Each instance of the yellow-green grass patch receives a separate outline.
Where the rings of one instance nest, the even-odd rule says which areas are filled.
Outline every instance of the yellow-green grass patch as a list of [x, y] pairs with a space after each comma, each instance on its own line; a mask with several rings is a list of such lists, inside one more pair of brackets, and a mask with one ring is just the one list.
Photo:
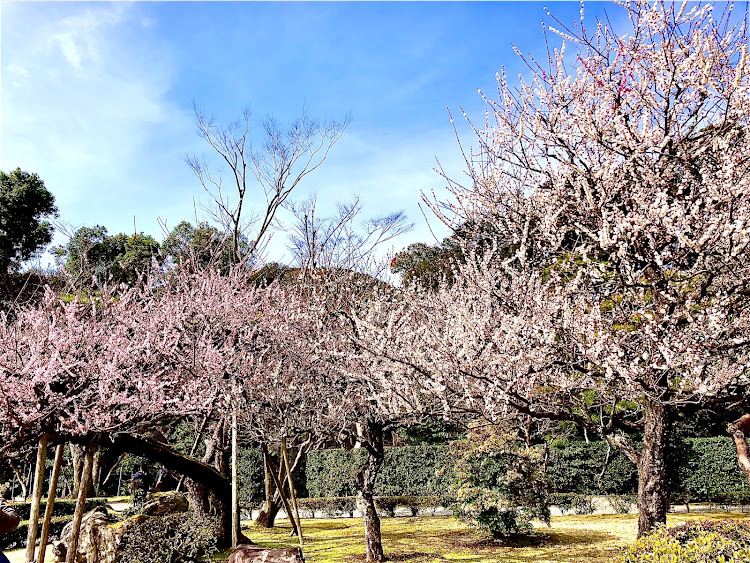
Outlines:
[[[410, 563], [456, 562], [477, 563], [573, 563], [582, 561], [593, 563], [613, 563], [627, 545], [635, 541], [637, 529], [637, 515], [589, 515], [553, 517], [551, 528], [543, 524], [536, 525], [536, 538], [513, 544], [502, 544], [452, 518], [441, 517], [387, 518], [382, 519], [383, 542], [387, 561]], [[303, 520], [304, 552], [307, 563], [351, 563], [364, 561], [364, 532], [360, 519], [322, 519], [318, 520]], [[298, 546], [296, 537], [290, 535], [291, 528], [288, 520], [279, 520], [275, 528], [268, 530], [254, 527], [245, 521], [244, 533], [258, 544], [270, 547]], [[736, 518], [750, 518], [748, 514], [723, 513], [669, 514], [668, 525], [673, 526], [690, 520]]]

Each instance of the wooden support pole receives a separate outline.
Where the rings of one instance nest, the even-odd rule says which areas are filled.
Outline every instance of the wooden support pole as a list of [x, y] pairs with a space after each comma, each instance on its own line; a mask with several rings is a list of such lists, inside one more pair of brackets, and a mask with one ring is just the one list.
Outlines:
[[240, 525], [239, 503], [238, 484], [238, 432], [236, 411], [233, 410], [231, 424], [232, 429], [231, 442], [231, 495], [232, 547], [234, 550], [238, 545], [238, 540]]
[[49, 540], [50, 530], [53, 513], [57, 487], [61, 468], [64, 450], [64, 444], [59, 444], [56, 449], [55, 457], [52, 474], [50, 478], [48, 497], [46, 509], [43, 523], [40, 543], [40, 547], [37, 559], [37, 563], [44, 563], [47, 545]]
[[35, 548], [38, 526], [43, 484], [44, 480], [47, 451], [47, 435], [43, 435], [39, 440], [33, 490], [31, 507], [28, 525], [27, 544], [25, 557], [25, 561], [29, 563], [33, 563], [35, 556]]
[[67, 547], [67, 551], [65, 563], [74, 563], [76, 559], [76, 554], [78, 547], [79, 535], [87, 497], [87, 491], [90, 484], [93, 461], [93, 455], [96, 448], [90, 445], [86, 448], [75, 510], [72, 522], [72, 527], [69, 545]]
[[[284, 505], [285, 510], [288, 517], [294, 528], [296, 529], [296, 524], [292, 510], [286, 497], [283, 493], [282, 485], [279, 479], [274, 471], [271, 471], [271, 474], [274, 480], [276, 486], [280, 493], [281, 499]], [[268, 450], [267, 446], [264, 442], [262, 445], [263, 453], [264, 457], [270, 460], [270, 454]], [[297, 530], [298, 536], [299, 534], [299, 530]], [[283, 464], [283, 458], [282, 461]]]
[[294, 517], [296, 521], [297, 534], [298, 536], [300, 546], [303, 546], [303, 537], [298, 508], [296, 500], [296, 494], [293, 483], [289, 463], [286, 445], [286, 438], [282, 438], [281, 448], [283, 460], [286, 472], [286, 478], [288, 483], [292, 505], [294, 512], [294, 516], [290, 515], [290, 520]]

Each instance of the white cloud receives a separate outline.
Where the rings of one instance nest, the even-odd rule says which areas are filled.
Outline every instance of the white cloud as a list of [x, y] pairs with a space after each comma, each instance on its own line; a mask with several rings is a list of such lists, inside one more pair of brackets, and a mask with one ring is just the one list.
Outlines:
[[[192, 119], [168, 98], [173, 76], [169, 50], [152, 37], [140, 36], [143, 21], [138, 4], [115, 3], [44, 5], [32, 3], [3, 9], [2, 31], [3, 39], [2, 77], [2, 97], [0, 165], [5, 169], [20, 168], [39, 173], [50, 190], [55, 194], [62, 219], [76, 225], [103, 223], [113, 232], [132, 230], [133, 216], [137, 216], [139, 230], [159, 234], [157, 220], [164, 202], [174, 205], [174, 191], [183, 189], [190, 177], [180, 158], [195, 141]], [[190, 214], [191, 197], [185, 196], [184, 214]]]

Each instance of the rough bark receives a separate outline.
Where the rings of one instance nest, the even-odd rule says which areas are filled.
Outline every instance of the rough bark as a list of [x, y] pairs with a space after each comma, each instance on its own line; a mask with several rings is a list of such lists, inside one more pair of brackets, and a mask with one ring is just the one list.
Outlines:
[[380, 521], [374, 502], [374, 490], [376, 477], [383, 463], [385, 457], [382, 425], [373, 421], [362, 425], [361, 442], [368, 452], [368, 457], [364, 466], [358, 475], [358, 488], [356, 498], [357, 508], [362, 516], [365, 531], [366, 563], [381, 563], [384, 559], [384, 554], [382, 544]]
[[235, 549], [238, 545], [238, 534], [240, 530], [239, 498], [238, 479], [238, 433], [236, 412], [232, 412], [231, 445], [231, 492], [232, 548]]
[[666, 523], [666, 518], [669, 506], [669, 492], [667, 478], [667, 468], [666, 451], [668, 432], [668, 419], [666, 407], [660, 403], [647, 399], [644, 415], [644, 430], [643, 443], [638, 464], [639, 485], [638, 490], [638, 508], [639, 512], [638, 529], [638, 537], [641, 537], [654, 529], [657, 525]]
[[242, 545], [235, 549], [230, 556], [227, 563], [305, 563], [300, 548], [286, 548], [274, 549], [257, 546], [248, 546]]
[[271, 472], [272, 470], [268, 461], [264, 455], [264, 486], [265, 502], [256, 519], [253, 525], [264, 528], [270, 528], [274, 526], [276, 515], [278, 514], [281, 505], [280, 500], [276, 503], [274, 496], [275, 491], [274, 480]]
[[21, 488], [21, 495], [24, 499], [28, 497], [28, 492], [23, 474], [13, 460], [9, 460], [9, 464], [15, 475], [18, 481]]
[[68, 545], [68, 549], [65, 560], [66, 563], [75, 563], [78, 548], [79, 536], [84, 513], [84, 509], [87, 497], [86, 493], [89, 483], [87, 482], [90, 478], [93, 459], [94, 448], [90, 445], [85, 451], [83, 467], [81, 475], [81, 480], [73, 519], [71, 523], [71, 528], [70, 539]]
[[750, 485], [750, 454], [746, 437], [746, 433], [750, 430], [750, 415], [745, 415], [730, 425], [729, 429], [733, 436], [736, 447], [738, 463]]
[[[186, 488], [191, 505], [201, 514], [207, 515], [214, 509], [221, 523], [216, 539], [221, 547], [228, 546], [231, 541], [231, 486], [229, 480], [222, 476], [214, 467], [179, 453], [166, 444], [149, 438], [123, 433], [114, 435], [105, 434], [77, 436], [65, 436], [63, 439], [77, 441], [90, 441], [94, 436], [102, 447], [111, 448], [118, 452], [126, 452], [141, 456], [186, 476]], [[250, 539], [240, 533], [239, 538], [240, 543], [252, 544]]]

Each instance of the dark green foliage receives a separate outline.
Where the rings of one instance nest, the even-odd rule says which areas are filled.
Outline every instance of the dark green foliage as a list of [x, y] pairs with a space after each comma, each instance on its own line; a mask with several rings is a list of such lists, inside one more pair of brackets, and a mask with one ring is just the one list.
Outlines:
[[192, 512], [150, 517], [132, 528], [124, 537], [116, 561], [123, 563], [161, 563], [166, 562], [177, 563], [194, 562], [216, 551], [216, 535], [218, 523], [214, 520], [198, 515]]
[[[241, 448], [239, 452], [238, 480], [240, 486], [239, 495], [240, 501], [244, 506], [257, 507], [264, 501], [264, 481], [263, 460], [260, 448], [256, 447], [249, 447], [247, 448]], [[299, 484], [295, 482], [296, 487]]]
[[[306, 486], [310, 497], [349, 497], [356, 495], [356, 483], [358, 473], [366, 461], [366, 452], [362, 449], [347, 450], [332, 449], [309, 452], [306, 467]], [[387, 463], [388, 455], [386, 453], [386, 461], [381, 469], [381, 474]]]
[[455, 459], [455, 477], [452, 491], [455, 499], [453, 505], [455, 516], [492, 534], [497, 538], [528, 534], [533, 530], [531, 519], [538, 519], [550, 523], [549, 484], [543, 465], [543, 452], [538, 448], [528, 448], [515, 431], [494, 427], [481, 427], [471, 431], [464, 440], [454, 441], [450, 447]]
[[619, 450], [610, 449], [608, 465], [602, 476], [602, 470], [607, 453], [607, 444], [603, 442], [559, 442], [550, 446], [547, 472], [554, 491], [563, 492], [577, 492], [587, 494], [613, 493], [618, 494], [633, 493], [637, 488], [637, 470], [633, 463]]
[[[447, 445], [424, 445], [410, 447], [386, 448], [385, 460], [376, 481], [375, 492], [377, 496], [397, 496], [401, 495], [426, 496], [446, 496], [452, 477], [452, 463]], [[353, 450], [323, 450], [312, 452], [308, 455], [306, 470], [306, 482], [308, 493], [311, 497], [343, 497], [356, 495], [356, 477], [365, 462], [366, 452], [360, 448]]]
[[[738, 465], [734, 444], [730, 438], [716, 437], [688, 439], [673, 445], [670, 454], [670, 472], [673, 501], [706, 501], [727, 504], [741, 503], [750, 498], [750, 490]], [[561, 442], [551, 445], [547, 465], [547, 472], [553, 491], [560, 493], [627, 495], [637, 491], [637, 469], [619, 450], [611, 450], [607, 469], [601, 474], [607, 448], [604, 442]], [[447, 445], [428, 445], [412, 447], [387, 448], [385, 462], [376, 483], [376, 494], [385, 496], [404, 495], [431, 496], [446, 498], [453, 475], [451, 454]], [[356, 492], [356, 476], [364, 460], [364, 452], [360, 450], [323, 450], [309, 453], [306, 474], [308, 494], [312, 497], [330, 497], [353, 496]]]
[[423, 243], [415, 243], [410, 245], [404, 250], [395, 255], [391, 263], [391, 271], [402, 275], [403, 284], [417, 283], [421, 286], [436, 289], [443, 280], [452, 281], [454, 267], [460, 256], [460, 249], [450, 244], [454, 240], [450, 237], [445, 239], [440, 246], [429, 246]]
[[[55, 501], [53, 512], [53, 516], [63, 516], [72, 515], [75, 510], [76, 500], [68, 499], [60, 499]], [[22, 520], [26, 520], [30, 517], [31, 505], [30, 501], [21, 503], [10, 503], [13, 509]], [[101, 498], [91, 498], [86, 500], [85, 509], [85, 513], [99, 506], [103, 506], [107, 505], [107, 499]], [[44, 514], [47, 504], [45, 500], [41, 502], [40, 514]]]
[[17, 169], [7, 174], [0, 170], [0, 274], [5, 274], [18, 269], [23, 262], [29, 259], [52, 240], [53, 226], [44, 219], [58, 216], [54, 196], [46, 189], [44, 183], [38, 175]]
[[533, 530], [533, 526], [528, 519], [521, 517], [520, 513], [514, 509], [499, 509], [495, 506], [491, 506], [479, 512], [475, 518], [477, 526], [492, 533], [493, 537], [497, 539], [526, 534], [530, 534]]
[[750, 489], [738, 464], [734, 442], [728, 437], [686, 439], [674, 445], [670, 452], [672, 470], [670, 472], [670, 489], [687, 500], [722, 502], [733, 495], [741, 496], [750, 494]]
[[137, 280], [139, 275], [150, 270], [154, 258], [160, 259], [159, 244], [153, 237], [140, 233], [129, 235], [121, 233], [110, 237], [105, 227], [98, 225], [92, 228], [82, 227], [76, 231], [67, 245], [53, 248], [53, 252], [59, 264], [63, 266], [77, 288], [87, 289], [106, 284], [116, 286], [123, 283], [131, 285]]
[[[204, 267], [213, 264], [220, 269], [223, 273], [227, 272], [231, 263], [231, 252], [232, 246], [231, 239], [221, 232], [215, 227], [206, 222], [200, 222], [195, 226], [186, 221], [182, 221], [169, 233], [162, 246], [164, 254], [176, 263], [185, 262], [191, 262], [200, 267]], [[241, 249], [245, 250], [248, 244], [243, 238], [240, 245]]]
[[[22, 521], [18, 527], [7, 533], [0, 536], [0, 550], [10, 550], [25, 547], [28, 534], [28, 521]], [[72, 521], [73, 517], [72, 515], [56, 516], [52, 518], [50, 529], [50, 537], [59, 537], [65, 525]]]

